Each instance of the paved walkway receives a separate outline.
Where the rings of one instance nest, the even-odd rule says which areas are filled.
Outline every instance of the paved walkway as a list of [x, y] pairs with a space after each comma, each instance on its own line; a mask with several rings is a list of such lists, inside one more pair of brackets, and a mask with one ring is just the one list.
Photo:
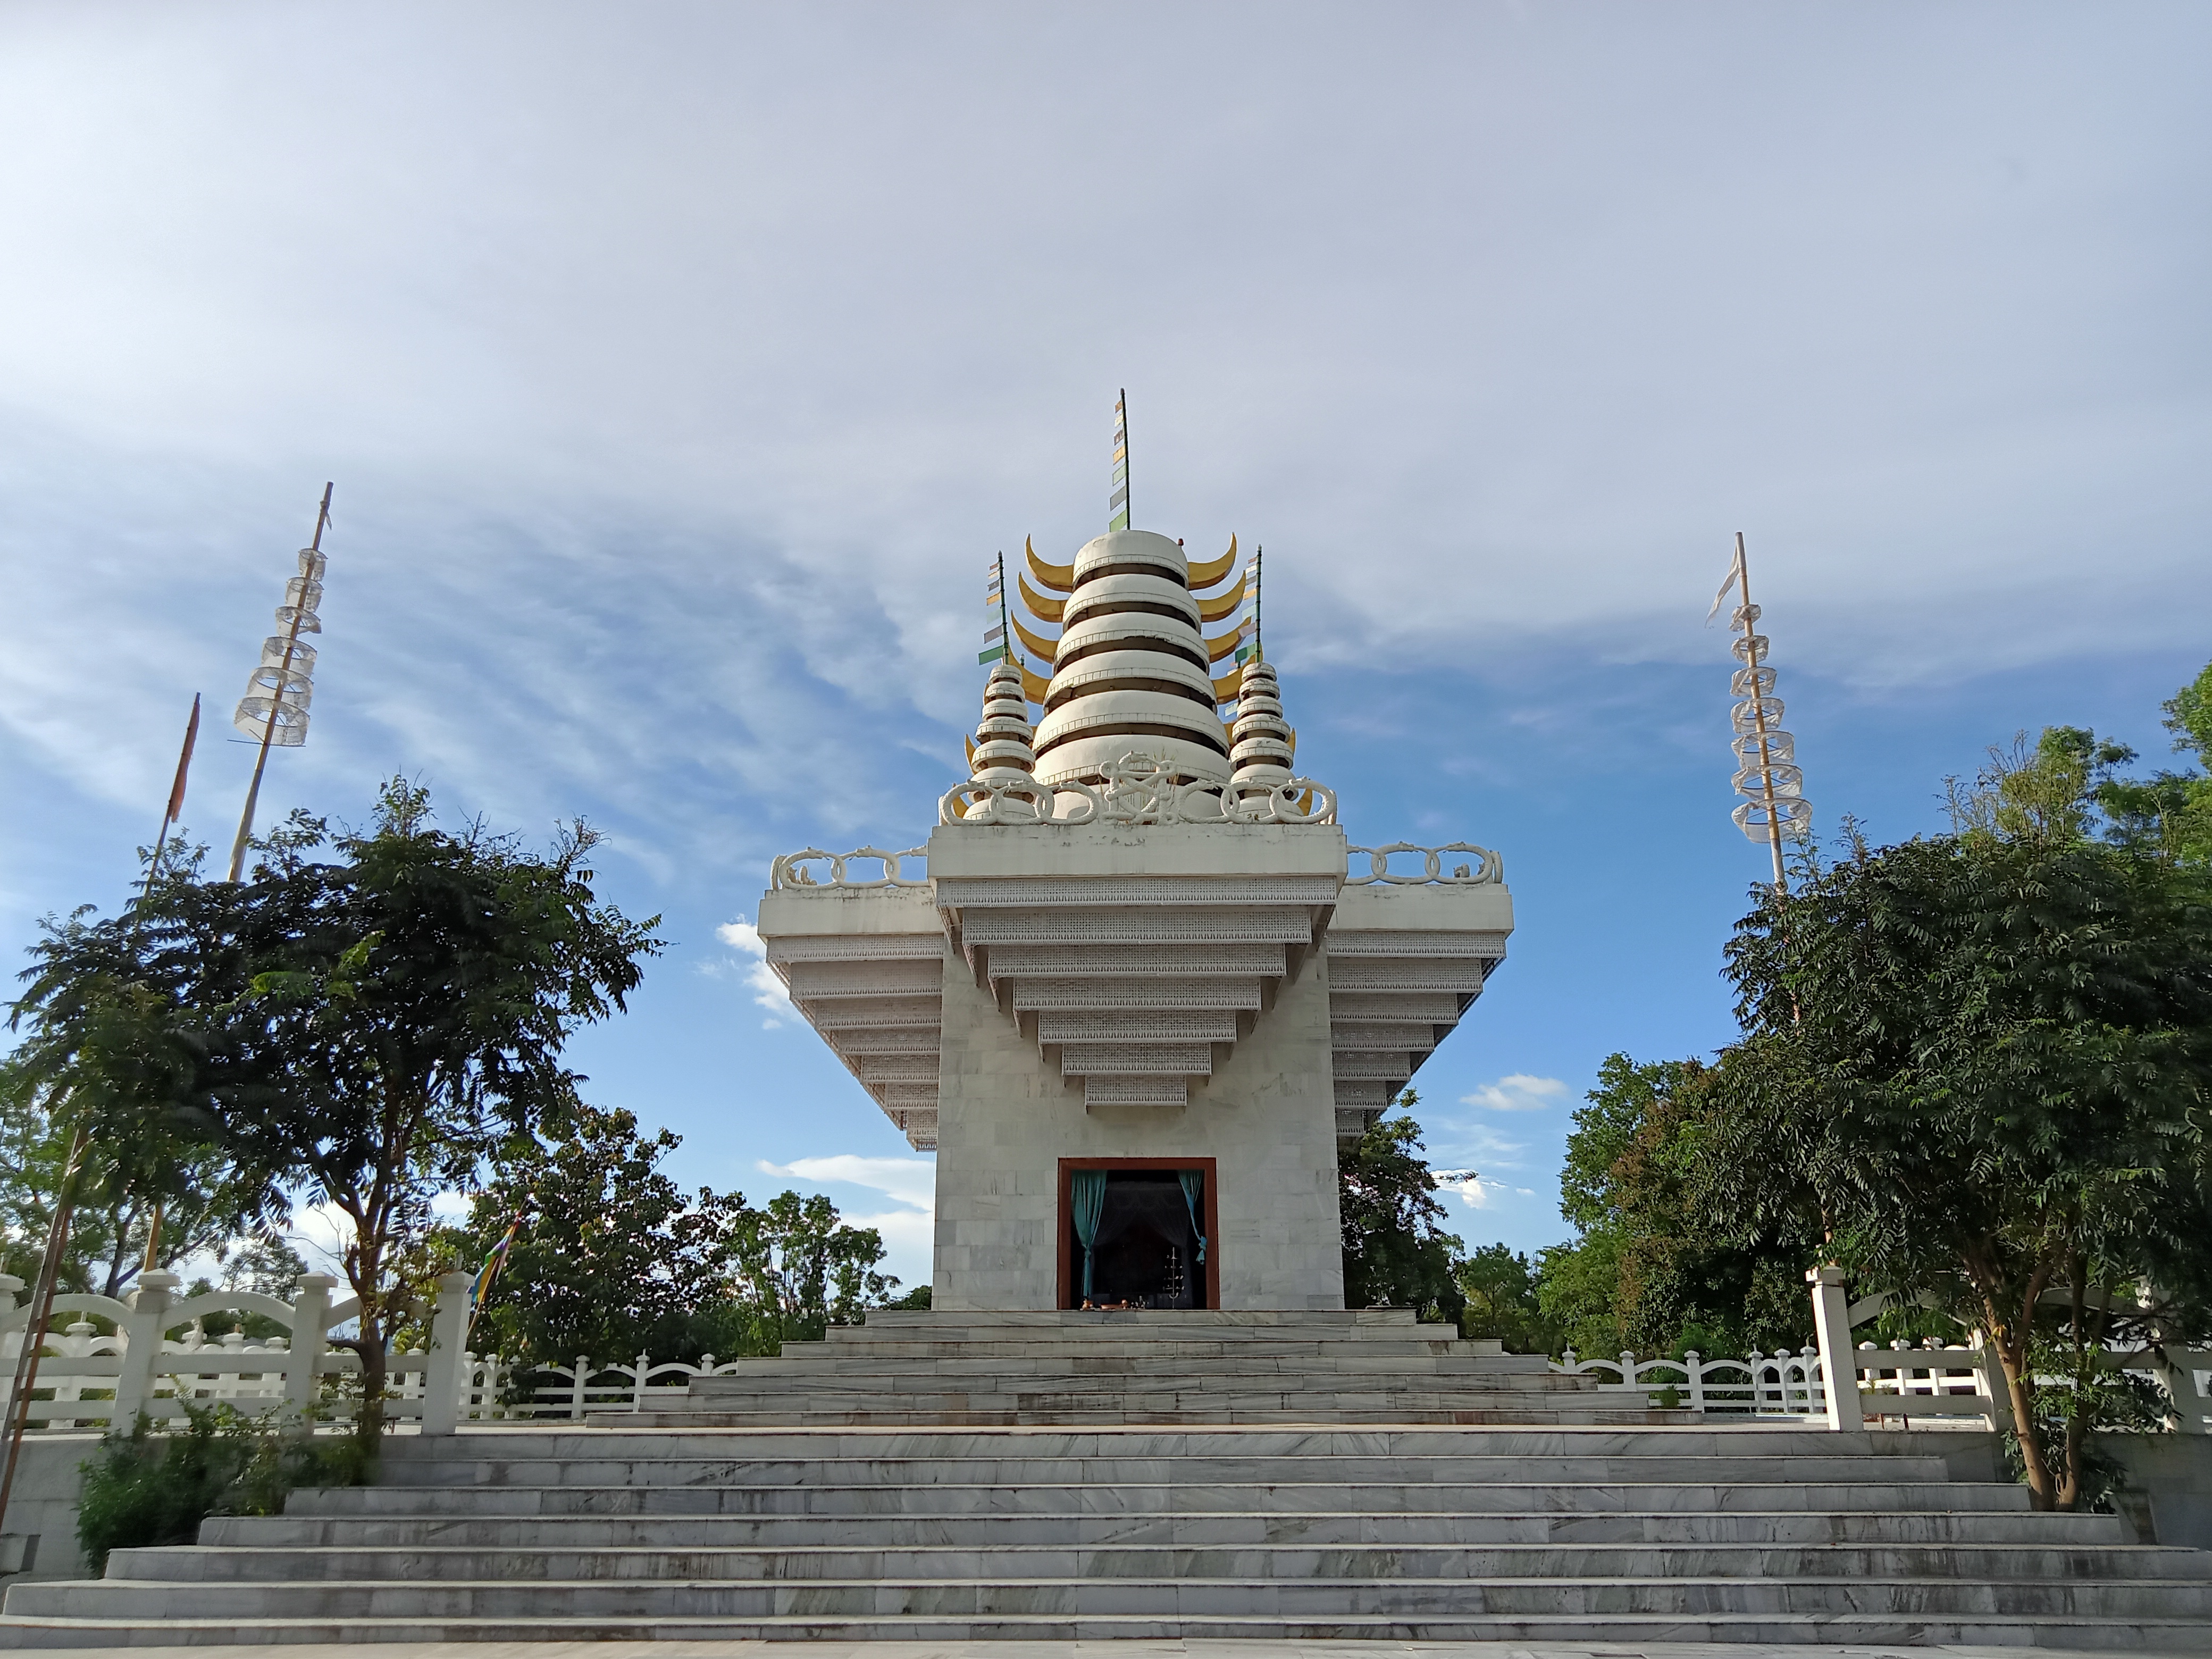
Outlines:
[[1522, 1646], [1504, 1643], [1155, 1641], [1039, 1642], [988, 1641], [968, 1642], [634, 1642], [404, 1644], [84, 1648], [51, 1650], [76, 1659], [104, 1655], [126, 1659], [774, 1659], [804, 1646], [806, 1659], [2112, 1659], [2111, 1653], [2044, 1647], [1668, 1644]]

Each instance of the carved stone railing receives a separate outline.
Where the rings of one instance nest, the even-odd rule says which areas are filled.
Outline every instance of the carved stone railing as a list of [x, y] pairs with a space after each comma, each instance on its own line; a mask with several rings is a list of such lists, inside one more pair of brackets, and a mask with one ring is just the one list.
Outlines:
[[939, 824], [963, 826], [1024, 824], [1196, 824], [1334, 823], [1337, 802], [1335, 792], [1310, 779], [1295, 778], [1256, 794], [1231, 799], [1219, 781], [1183, 778], [1153, 757], [1133, 753], [1102, 769], [1103, 782], [1097, 786], [1073, 781], [1046, 785], [1024, 778], [1004, 782], [970, 780], [957, 785], [940, 799]]
[[[1351, 847], [1347, 850], [1352, 860], [1364, 854], [1372, 865], [1369, 873], [1346, 875], [1346, 885], [1382, 884], [1395, 885], [1428, 884], [1475, 885], [1503, 882], [1502, 858], [1494, 851], [1468, 843], [1450, 843], [1434, 848], [1401, 842], [1377, 848]], [[1419, 873], [1389, 868], [1391, 858], [1404, 854], [1420, 854], [1425, 863]], [[1455, 854], [1469, 854], [1469, 861], [1455, 863], [1448, 873], [1444, 867], [1445, 856]]]
[[[814, 848], [775, 857], [771, 865], [772, 890], [822, 890], [927, 887], [927, 876], [908, 877], [902, 874], [902, 860], [927, 860], [927, 848], [919, 847], [894, 852], [866, 847], [841, 855]], [[848, 873], [848, 860], [876, 860], [882, 866], [884, 875], [875, 879], [860, 879]], [[827, 864], [826, 878], [818, 879], [807, 866]]]

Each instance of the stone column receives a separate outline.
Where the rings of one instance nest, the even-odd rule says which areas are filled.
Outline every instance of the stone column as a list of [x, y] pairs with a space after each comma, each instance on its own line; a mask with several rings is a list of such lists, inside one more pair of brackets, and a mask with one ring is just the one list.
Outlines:
[[1828, 1428], [1836, 1431], [1856, 1431], [1863, 1426], [1855, 1348], [1852, 1343], [1844, 1269], [1832, 1264], [1809, 1269], [1806, 1277], [1811, 1287], [1815, 1335], [1823, 1375]]
[[319, 1398], [319, 1373], [325, 1353], [331, 1294], [337, 1281], [332, 1274], [308, 1273], [301, 1276], [294, 1312], [286, 1378], [284, 1418], [289, 1428], [299, 1432], [312, 1432], [313, 1422], [307, 1413]]
[[470, 1289], [475, 1279], [469, 1273], [457, 1272], [442, 1276], [438, 1282], [438, 1296], [432, 1323], [432, 1339], [426, 1367], [421, 1432], [426, 1435], [449, 1435], [455, 1432], [462, 1414], [462, 1392], [468, 1374], [465, 1352]]
[[118, 1378], [112, 1425], [117, 1431], [128, 1432], [142, 1413], [153, 1403], [173, 1294], [181, 1282], [177, 1275], [160, 1269], [142, 1273], [131, 1300], [131, 1312], [121, 1322], [125, 1347]]

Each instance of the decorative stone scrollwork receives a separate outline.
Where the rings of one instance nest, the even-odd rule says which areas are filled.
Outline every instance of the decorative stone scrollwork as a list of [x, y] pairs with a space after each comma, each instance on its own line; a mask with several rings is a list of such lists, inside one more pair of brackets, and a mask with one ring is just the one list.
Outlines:
[[992, 825], [1088, 823], [1098, 814], [1098, 794], [1079, 783], [1042, 785], [1025, 777], [1016, 781], [975, 778], [957, 784], [940, 799], [939, 824]]
[[[896, 853], [868, 847], [841, 855], [811, 848], [797, 853], [776, 856], [771, 866], [771, 887], [774, 890], [850, 889], [854, 890], [927, 887], [927, 877], [907, 878], [901, 873], [901, 860], [926, 859], [927, 848], [917, 847]], [[883, 876], [872, 880], [854, 878], [848, 874], [848, 860], [878, 860], [883, 865]], [[805, 866], [825, 862], [829, 867], [826, 879], [818, 879]]]
[[[1502, 860], [1496, 852], [1468, 843], [1452, 843], [1432, 848], [1401, 842], [1373, 848], [1356, 847], [1348, 848], [1350, 855], [1367, 854], [1372, 866], [1369, 874], [1347, 875], [1345, 884], [1447, 884], [1475, 885], [1503, 882]], [[1389, 869], [1389, 859], [1401, 854], [1422, 854], [1425, 862], [1421, 874], [1395, 872]], [[1449, 854], [1471, 854], [1473, 861], [1455, 864], [1449, 874], [1443, 869], [1443, 858]]]
[[1133, 752], [1102, 768], [1103, 780], [1097, 787], [1071, 780], [1053, 784], [974, 779], [957, 784], [940, 799], [939, 823], [945, 825], [1080, 824], [1097, 821], [1119, 825], [1160, 823], [1334, 823], [1338, 801], [1334, 791], [1308, 778], [1294, 778], [1236, 799], [1225, 797], [1222, 783], [1185, 778], [1158, 757]]

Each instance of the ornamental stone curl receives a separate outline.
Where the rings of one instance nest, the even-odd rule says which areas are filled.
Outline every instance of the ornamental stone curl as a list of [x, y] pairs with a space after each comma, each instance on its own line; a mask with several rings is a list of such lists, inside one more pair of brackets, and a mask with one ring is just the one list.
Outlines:
[[1102, 768], [1102, 783], [1095, 786], [1073, 780], [1045, 785], [1027, 778], [1010, 781], [975, 778], [956, 784], [940, 800], [939, 823], [945, 825], [1079, 824], [1100, 822], [1120, 825], [1158, 823], [1234, 824], [1334, 823], [1337, 802], [1335, 792], [1308, 778], [1294, 778], [1233, 800], [1218, 781], [1181, 776], [1158, 757], [1133, 752]]
[[[772, 890], [845, 889], [860, 890], [894, 888], [920, 888], [928, 886], [927, 877], [907, 878], [901, 873], [902, 859], [926, 859], [927, 849], [920, 847], [895, 852], [867, 847], [839, 855], [812, 848], [773, 859], [771, 868]], [[866, 880], [848, 877], [847, 866], [848, 860], [879, 860], [884, 874], [878, 879]], [[826, 862], [829, 866], [827, 879], [818, 880], [805, 866]]]
[[[1503, 882], [1502, 858], [1494, 851], [1468, 843], [1450, 843], [1433, 848], [1402, 842], [1371, 848], [1354, 846], [1347, 848], [1349, 855], [1367, 854], [1371, 864], [1370, 873], [1346, 876], [1346, 886], [1373, 884], [1476, 885]], [[1388, 865], [1392, 856], [1403, 854], [1422, 854], [1424, 870], [1419, 874], [1392, 872]], [[1470, 862], [1456, 863], [1448, 875], [1443, 869], [1443, 855], [1457, 853], [1473, 855]]]

